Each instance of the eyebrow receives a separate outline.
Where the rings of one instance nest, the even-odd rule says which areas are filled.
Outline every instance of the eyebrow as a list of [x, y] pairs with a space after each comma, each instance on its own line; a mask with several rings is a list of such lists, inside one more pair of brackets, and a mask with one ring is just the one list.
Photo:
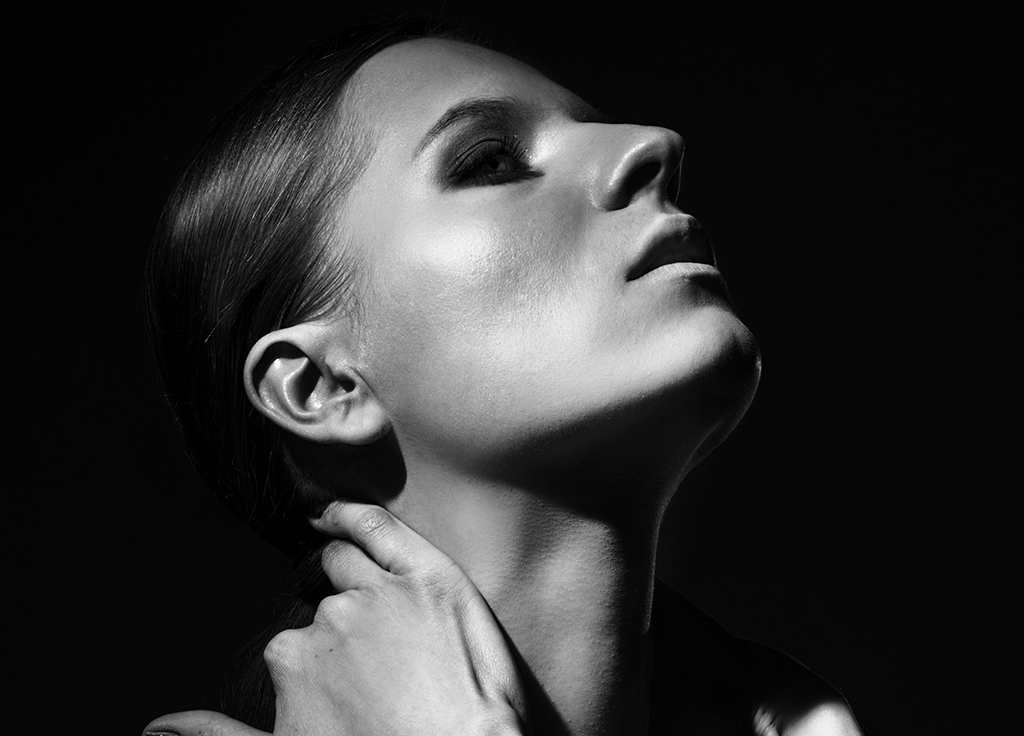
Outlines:
[[[427, 132], [421, 140], [416, 149], [413, 158], [417, 157], [448, 129], [470, 120], [506, 125], [510, 122], [520, 123], [532, 117], [532, 110], [530, 104], [518, 96], [506, 96], [502, 97], [483, 97], [467, 98], [449, 107]], [[574, 95], [570, 94], [564, 103], [571, 117], [581, 122], [607, 122], [608, 118], [600, 110]]]

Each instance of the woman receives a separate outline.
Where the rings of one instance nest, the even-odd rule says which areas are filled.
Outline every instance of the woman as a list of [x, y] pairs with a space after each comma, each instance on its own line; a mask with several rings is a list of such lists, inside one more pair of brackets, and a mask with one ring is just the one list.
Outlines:
[[[149, 291], [153, 333], [169, 395], [199, 469], [225, 501], [283, 549], [319, 563], [317, 532], [341, 538], [327, 546], [322, 563], [336, 596], [311, 583], [265, 654], [276, 693], [276, 716], [256, 725], [283, 733], [806, 733], [858, 731], [840, 695], [789, 659], [732, 636], [671, 590], [655, 591], [654, 558], [661, 515], [686, 473], [730, 433], [751, 400], [760, 370], [756, 343], [735, 314], [698, 222], [675, 207], [669, 192], [683, 153], [680, 136], [663, 129], [611, 124], [587, 104], [525, 64], [412, 23], [363, 28], [313, 49], [260, 85], [225, 119], [186, 173], [165, 210], [150, 262]], [[195, 713], [158, 719], [149, 728], [202, 733], [242, 727], [213, 714]]]

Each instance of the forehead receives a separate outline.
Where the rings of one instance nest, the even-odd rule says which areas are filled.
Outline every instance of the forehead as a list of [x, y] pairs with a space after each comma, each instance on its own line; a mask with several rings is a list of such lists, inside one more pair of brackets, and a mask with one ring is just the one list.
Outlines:
[[347, 96], [350, 109], [354, 109], [360, 121], [375, 132], [378, 140], [417, 137], [422, 135], [453, 105], [468, 98], [512, 96], [522, 99], [539, 110], [563, 110], [572, 115], [587, 107], [581, 100], [528, 65], [502, 54], [466, 43], [442, 39], [416, 39], [390, 46], [369, 59], [354, 76]]

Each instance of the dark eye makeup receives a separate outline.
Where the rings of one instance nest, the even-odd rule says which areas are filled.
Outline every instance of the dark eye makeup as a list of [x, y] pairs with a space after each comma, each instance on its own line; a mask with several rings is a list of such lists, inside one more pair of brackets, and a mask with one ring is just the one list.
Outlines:
[[455, 186], [489, 185], [510, 183], [540, 176], [540, 172], [530, 167], [526, 146], [517, 135], [507, 133], [476, 140], [460, 151], [446, 167], [446, 181]]
[[541, 172], [531, 166], [528, 143], [533, 131], [533, 123], [524, 104], [502, 102], [487, 105], [477, 114], [461, 116], [470, 119], [456, 128], [445, 140], [437, 157], [436, 174], [442, 189], [454, 189], [512, 183], [540, 176]]
[[541, 109], [516, 96], [489, 98], [468, 98], [457, 103], [447, 110], [426, 134], [417, 149], [414, 158], [438, 139], [448, 138], [437, 158], [436, 173], [438, 184], [444, 189], [450, 189], [513, 183], [542, 176], [542, 172], [531, 166], [527, 142], [535, 132], [538, 121], [557, 109], [564, 115], [578, 122], [607, 122], [607, 118], [595, 108], [577, 97], [568, 94], [558, 105], [546, 105]]

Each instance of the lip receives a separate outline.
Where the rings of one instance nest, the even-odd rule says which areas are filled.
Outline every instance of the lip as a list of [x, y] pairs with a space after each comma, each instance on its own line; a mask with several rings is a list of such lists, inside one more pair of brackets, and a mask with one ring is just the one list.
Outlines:
[[697, 220], [690, 215], [674, 215], [657, 223], [650, 235], [643, 239], [644, 244], [638, 257], [630, 267], [626, 276], [627, 281], [650, 277], [655, 274], [668, 276], [673, 275], [717, 275], [712, 246]]
[[722, 281], [722, 276], [716, 267], [704, 263], [690, 262], [671, 262], [655, 268], [642, 276], [645, 281], [650, 281], [680, 277], [699, 280], [703, 282]]

